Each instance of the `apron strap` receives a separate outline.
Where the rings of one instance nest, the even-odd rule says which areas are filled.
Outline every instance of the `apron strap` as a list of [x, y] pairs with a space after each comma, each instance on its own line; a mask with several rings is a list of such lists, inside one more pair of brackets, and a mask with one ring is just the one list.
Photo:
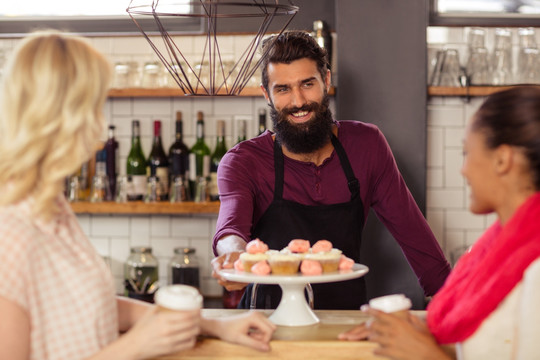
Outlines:
[[345, 174], [347, 178], [348, 184], [349, 189], [351, 193], [351, 200], [357, 198], [359, 195], [359, 181], [355, 176], [351, 166], [347, 155], [341, 143], [333, 133], [331, 133], [331, 141], [336, 151]]
[[283, 195], [284, 177], [284, 157], [282, 151], [281, 145], [276, 138], [274, 141], [274, 153], [275, 179], [274, 200], [281, 200]]

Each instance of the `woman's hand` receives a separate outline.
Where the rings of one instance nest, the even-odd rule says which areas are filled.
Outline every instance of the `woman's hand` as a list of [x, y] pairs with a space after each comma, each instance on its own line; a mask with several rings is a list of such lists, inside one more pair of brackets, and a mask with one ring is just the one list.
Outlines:
[[131, 345], [134, 354], [134, 358], [141, 359], [156, 357], [187, 350], [193, 347], [200, 332], [200, 310], [186, 311], [164, 311], [154, 307], [141, 317], [127, 333], [121, 338]]
[[262, 351], [269, 351], [270, 347], [269, 343], [273, 333], [276, 329], [276, 325], [271, 322], [262, 314], [258, 312], [248, 312], [223, 318], [209, 319], [202, 319], [202, 333], [218, 337], [223, 340], [228, 342], [250, 347]]
[[437, 343], [427, 327], [428, 326], [415, 316], [409, 313], [408, 319], [404, 319], [396, 316], [372, 309], [368, 307], [365, 312], [374, 318], [367, 322], [365, 326], [367, 333], [367, 339], [381, 345], [374, 352], [375, 354], [401, 360], [440, 360], [451, 359]]

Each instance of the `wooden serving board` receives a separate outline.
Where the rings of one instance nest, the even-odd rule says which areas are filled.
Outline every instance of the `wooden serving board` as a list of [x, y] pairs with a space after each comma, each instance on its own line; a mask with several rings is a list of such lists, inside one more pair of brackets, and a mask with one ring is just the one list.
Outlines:
[[[321, 321], [317, 324], [308, 326], [297, 326], [293, 327], [279, 326], [271, 339], [271, 352], [261, 352], [243, 346], [232, 344], [216, 339], [202, 337], [194, 348], [188, 351], [173, 355], [162, 357], [155, 360], [174, 360], [189, 359], [193, 360], [210, 359], [236, 360], [261, 359], [292, 359], [296, 360], [319, 359], [325, 360], [336, 359], [375, 360], [386, 359], [373, 354], [373, 350], [379, 345], [366, 341], [343, 341], [337, 340], [338, 334], [366, 321], [368, 317], [360, 311], [323, 310], [315, 312]], [[231, 315], [246, 311], [242, 310], [203, 309], [203, 314], [208, 317], [218, 317]], [[264, 311], [267, 316], [272, 311]]]

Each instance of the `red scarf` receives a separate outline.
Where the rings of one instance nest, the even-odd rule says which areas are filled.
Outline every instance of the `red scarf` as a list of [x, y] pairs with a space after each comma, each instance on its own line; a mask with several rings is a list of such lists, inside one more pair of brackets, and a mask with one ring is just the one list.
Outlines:
[[485, 318], [487, 318], [522, 279], [524, 272], [531, 263], [540, 257], [540, 193], [536, 193], [520, 206], [505, 226], [501, 227], [498, 221], [491, 226], [474, 245], [469, 252], [463, 255], [443, 286], [428, 306], [427, 322], [431, 331], [440, 344], [449, 344], [463, 341], [475, 332]]

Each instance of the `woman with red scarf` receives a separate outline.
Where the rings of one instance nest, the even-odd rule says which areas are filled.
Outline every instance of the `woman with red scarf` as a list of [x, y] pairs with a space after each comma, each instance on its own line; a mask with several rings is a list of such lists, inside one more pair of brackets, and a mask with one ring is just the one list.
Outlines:
[[396, 359], [538, 359], [540, 348], [540, 241], [540, 89], [532, 87], [516, 87], [490, 96], [478, 110], [467, 129], [464, 145], [464, 161], [462, 172], [470, 187], [470, 211], [475, 214], [496, 213], [498, 219], [458, 262], [442, 288], [434, 297], [427, 309], [427, 324], [412, 314], [406, 320], [368, 308], [366, 312], [374, 317], [368, 325], [358, 327], [339, 336], [343, 339], [354, 340], [366, 338], [379, 344], [376, 354]]

